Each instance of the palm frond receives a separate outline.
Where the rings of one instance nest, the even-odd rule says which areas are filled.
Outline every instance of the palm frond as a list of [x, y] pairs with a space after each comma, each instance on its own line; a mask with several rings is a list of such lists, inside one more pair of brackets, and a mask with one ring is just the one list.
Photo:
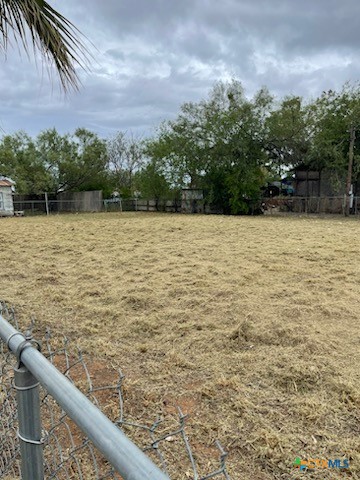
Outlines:
[[28, 53], [30, 43], [36, 49], [40, 50], [44, 59], [50, 64], [54, 63], [56, 69], [59, 75], [62, 87], [66, 91], [70, 88], [77, 89], [80, 83], [76, 67], [85, 68], [88, 63], [88, 52], [83, 41], [81, 40], [82, 36], [78, 29], [68, 20], [43, 0], [0, 0], [0, 45], [6, 52], [9, 41], [9, 32], [13, 32], [16, 39], [20, 41]]

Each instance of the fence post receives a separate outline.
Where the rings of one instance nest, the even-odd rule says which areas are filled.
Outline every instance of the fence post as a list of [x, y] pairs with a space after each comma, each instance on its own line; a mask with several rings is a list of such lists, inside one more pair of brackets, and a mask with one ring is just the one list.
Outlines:
[[15, 375], [15, 385], [18, 408], [18, 418], [19, 426], [18, 437], [20, 442], [21, 466], [22, 480], [44, 480], [43, 453], [43, 447], [41, 423], [40, 410], [39, 382], [21, 362], [14, 371]]
[[48, 194], [49, 193], [45, 192], [45, 199], [46, 213], [48, 217], [49, 215], [49, 209]]

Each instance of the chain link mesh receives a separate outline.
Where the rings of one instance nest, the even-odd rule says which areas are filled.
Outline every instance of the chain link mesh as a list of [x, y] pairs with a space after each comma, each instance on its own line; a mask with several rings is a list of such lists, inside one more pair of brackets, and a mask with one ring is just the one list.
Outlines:
[[[71, 346], [65, 337], [60, 348], [53, 348], [49, 329], [43, 339], [43, 354], [101, 410], [133, 440], [173, 480], [191, 479], [195, 480], [222, 479], [230, 479], [226, 469], [227, 454], [218, 441], [216, 445], [220, 459], [217, 468], [209, 473], [200, 474], [196, 455], [194, 453], [186, 432], [187, 415], [178, 409], [178, 417], [160, 418], [148, 424], [133, 419], [125, 413], [124, 376], [119, 370], [117, 380], [108, 385], [96, 386], [94, 385], [84, 357], [80, 350], [72, 351]], [[86, 480], [120, 479], [122, 478], [101, 455], [89, 440], [47, 392], [41, 388], [41, 411], [44, 441], [44, 466], [46, 479], [67, 480], [73, 479]], [[0, 340], [0, 478], [7, 480], [20, 479], [20, 450], [17, 435], [17, 419], [16, 394], [14, 386], [13, 371], [16, 361], [13, 355], [7, 351], [7, 347]], [[18, 330], [18, 324], [14, 310], [0, 302], [0, 314]], [[25, 336], [30, 337], [35, 323], [31, 322]]]

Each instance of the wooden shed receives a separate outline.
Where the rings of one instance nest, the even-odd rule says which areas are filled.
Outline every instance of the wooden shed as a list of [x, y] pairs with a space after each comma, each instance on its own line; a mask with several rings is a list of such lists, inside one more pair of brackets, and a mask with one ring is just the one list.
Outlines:
[[345, 188], [346, 180], [345, 175], [341, 177], [333, 171], [324, 169], [320, 171], [316, 170], [312, 170], [303, 166], [300, 166], [295, 169], [295, 195], [305, 197], [314, 197], [318, 196], [321, 197], [342, 196], [345, 192]]
[[204, 193], [202, 189], [188, 188], [182, 188], [182, 202], [181, 209], [183, 213], [204, 213]]
[[0, 217], [9, 216], [13, 216], [14, 214], [13, 198], [12, 193], [12, 188], [14, 183], [8, 179], [0, 177]]

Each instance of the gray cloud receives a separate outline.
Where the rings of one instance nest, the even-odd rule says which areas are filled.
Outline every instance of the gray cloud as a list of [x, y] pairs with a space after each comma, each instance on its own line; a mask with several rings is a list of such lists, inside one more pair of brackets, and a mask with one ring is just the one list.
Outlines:
[[324, 0], [295, 2], [287, 0], [222, 0], [182, 0], [176, 3], [165, 0], [110, 0], [64, 1], [56, 0], [51, 3], [75, 23], [92, 43], [91, 49], [93, 57], [90, 73], [81, 73], [83, 85], [81, 91], [65, 98], [59, 91], [56, 81], [50, 82], [38, 59], [37, 68], [23, 55], [21, 60], [16, 52], [10, 50], [0, 72], [0, 125], [7, 133], [23, 128], [31, 134], [37, 134], [40, 130], [54, 126], [63, 132], [70, 131], [79, 126], [90, 128], [105, 136], [118, 129], [148, 134], [164, 119], [173, 118], [184, 101], [196, 101], [205, 96], [215, 80], [236, 77], [243, 82], [246, 92], [251, 95], [264, 84], [279, 96], [290, 93], [311, 97], [328, 88], [339, 88], [347, 80], [358, 81], [360, 72], [358, 23], [360, 4], [354, 0]]

